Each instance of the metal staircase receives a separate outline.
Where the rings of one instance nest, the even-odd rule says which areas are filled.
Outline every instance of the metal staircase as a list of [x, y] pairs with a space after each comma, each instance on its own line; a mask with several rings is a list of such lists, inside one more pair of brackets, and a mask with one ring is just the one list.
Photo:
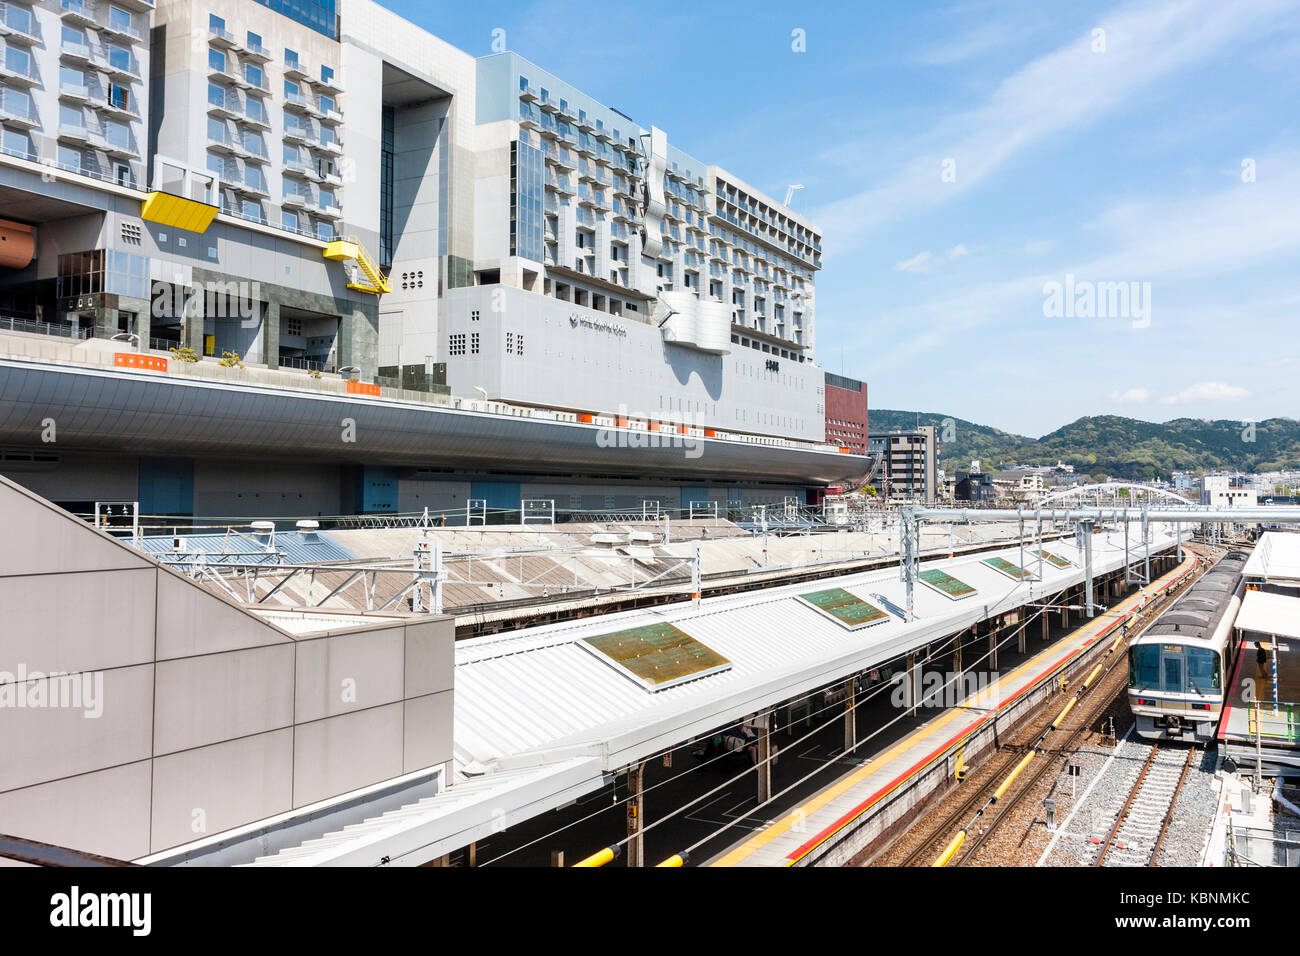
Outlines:
[[368, 292], [378, 295], [391, 292], [392, 288], [390, 279], [381, 272], [377, 265], [369, 256], [357, 237], [349, 236], [329, 242], [323, 254], [325, 258], [337, 261], [350, 261], [355, 263], [360, 275], [353, 272], [346, 286], [351, 289]]

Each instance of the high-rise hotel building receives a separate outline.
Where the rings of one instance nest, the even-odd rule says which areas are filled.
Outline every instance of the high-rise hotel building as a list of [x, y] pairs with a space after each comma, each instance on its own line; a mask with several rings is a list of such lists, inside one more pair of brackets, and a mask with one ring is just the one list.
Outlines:
[[826, 437], [824, 372], [816, 364], [815, 277], [822, 263], [817, 226], [731, 173], [683, 152], [658, 125], [642, 125], [511, 52], [475, 58], [366, 0], [79, 0], [0, 3], [0, 327], [129, 339], [144, 351], [187, 347], [212, 362], [229, 352], [246, 366], [345, 374], [366, 381], [609, 420], [662, 418], [751, 437], [821, 444]]

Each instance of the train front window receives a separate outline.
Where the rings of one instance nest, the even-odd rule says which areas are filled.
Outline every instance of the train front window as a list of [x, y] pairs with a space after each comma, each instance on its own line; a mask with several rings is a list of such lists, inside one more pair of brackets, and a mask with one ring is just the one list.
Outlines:
[[1183, 690], [1182, 681], [1184, 658], [1180, 655], [1167, 655], [1162, 657], [1163, 681], [1163, 691], [1180, 694]]
[[1130, 649], [1130, 686], [1136, 688], [1154, 688], [1159, 686], [1160, 674], [1159, 666], [1160, 650], [1159, 645], [1139, 645]]
[[1191, 648], [1187, 649], [1187, 678], [1190, 688], [1198, 694], [1221, 689], [1221, 676], [1220, 661], [1218, 653], [1210, 649]]

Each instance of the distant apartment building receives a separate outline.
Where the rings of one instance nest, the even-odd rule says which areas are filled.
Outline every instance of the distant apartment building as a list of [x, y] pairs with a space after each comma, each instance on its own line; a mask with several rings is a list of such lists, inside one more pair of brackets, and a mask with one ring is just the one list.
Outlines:
[[825, 401], [826, 439], [827, 443], [849, 448], [854, 454], [867, 455], [868, 427], [868, 404], [866, 383], [853, 379], [827, 372], [825, 376]]
[[997, 491], [992, 474], [977, 471], [957, 473], [954, 485], [954, 499], [959, 502], [968, 502], [972, 504], [992, 504], [997, 498]]
[[1219, 508], [1252, 507], [1258, 505], [1258, 494], [1246, 479], [1238, 476], [1220, 475], [1206, 475], [1201, 480], [1201, 504]]
[[881, 458], [880, 480], [889, 498], [929, 501], [936, 500], [938, 491], [937, 434], [935, 426], [920, 426], [911, 430], [901, 430], [869, 435], [868, 445], [870, 453]]

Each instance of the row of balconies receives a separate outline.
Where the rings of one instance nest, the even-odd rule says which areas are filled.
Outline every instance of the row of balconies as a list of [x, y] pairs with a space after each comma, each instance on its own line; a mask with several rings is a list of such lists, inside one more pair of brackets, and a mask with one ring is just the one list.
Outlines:
[[318, 99], [314, 99], [299, 93], [286, 93], [284, 97], [284, 107], [287, 111], [291, 111], [309, 116], [324, 124], [337, 126], [343, 122], [343, 112], [337, 108], [322, 109]]

